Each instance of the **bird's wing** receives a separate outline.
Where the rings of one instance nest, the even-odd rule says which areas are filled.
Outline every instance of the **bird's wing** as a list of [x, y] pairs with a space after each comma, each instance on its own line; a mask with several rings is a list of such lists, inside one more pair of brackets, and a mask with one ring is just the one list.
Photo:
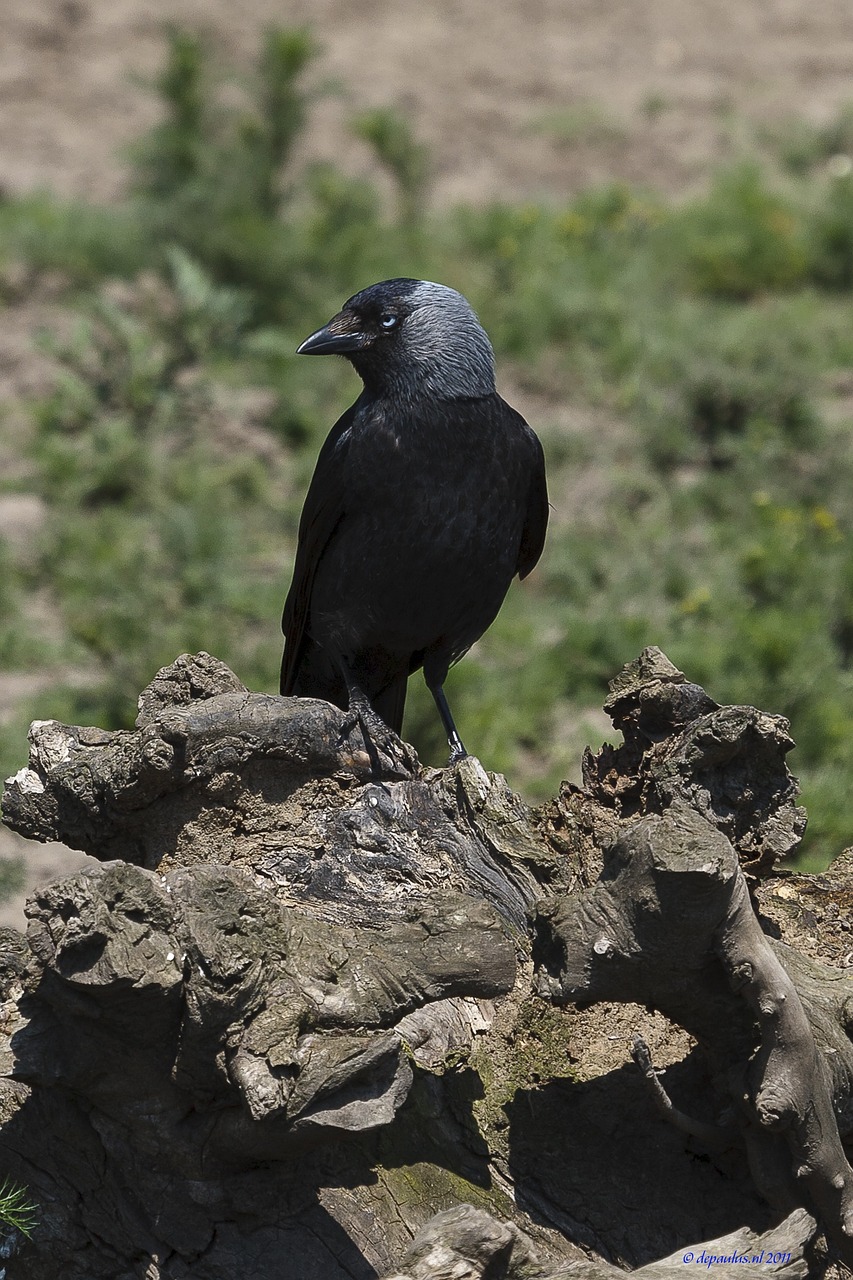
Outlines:
[[525, 430], [533, 454], [530, 486], [516, 572], [522, 580], [530, 573], [540, 558], [544, 546], [549, 510], [543, 449], [538, 438], [525, 422]]
[[350, 428], [358, 406], [357, 402], [345, 412], [332, 429], [322, 446], [300, 518], [297, 549], [292, 580], [283, 610], [282, 627], [286, 640], [281, 669], [281, 694], [292, 694], [297, 677], [306, 637], [312, 587], [317, 567], [324, 550], [344, 512], [345, 498], [345, 470]]

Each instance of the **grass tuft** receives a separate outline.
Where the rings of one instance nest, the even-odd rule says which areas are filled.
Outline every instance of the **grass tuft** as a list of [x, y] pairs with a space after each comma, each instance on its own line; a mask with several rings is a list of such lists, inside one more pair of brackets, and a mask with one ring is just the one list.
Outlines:
[[32, 1202], [26, 1189], [6, 1178], [0, 1185], [0, 1222], [20, 1232], [29, 1239], [38, 1224], [38, 1206]]

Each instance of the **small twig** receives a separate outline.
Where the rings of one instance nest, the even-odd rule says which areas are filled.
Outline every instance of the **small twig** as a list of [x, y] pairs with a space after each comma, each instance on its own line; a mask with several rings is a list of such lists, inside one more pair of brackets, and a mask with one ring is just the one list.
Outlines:
[[648, 1045], [639, 1035], [634, 1033], [631, 1054], [633, 1060], [639, 1068], [648, 1084], [654, 1103], [659, 1113], [676, 1129], [694, 1138], [712, 1151], [723, 1151], [735, 1141], [738, 1132], [734, 1126], [721, 1126], [709, 1124], [691, 1117], [677, 1109], [662, 1085], [652, 1062]]

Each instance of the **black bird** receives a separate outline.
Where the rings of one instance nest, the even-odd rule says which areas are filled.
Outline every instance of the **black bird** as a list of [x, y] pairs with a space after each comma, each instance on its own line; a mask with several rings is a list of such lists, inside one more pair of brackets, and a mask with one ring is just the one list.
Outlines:
[[340, 313], [300, 344], [297, 354], [340, 354], [349, 359], [365, 385], [360, 396], [335, 425], [321, 449], [300, 520], [295, 568], [281, 623], [286, 639], [281, 676], [281, 693], [322, 698], [350, 711], [343, 733], [360, 724], [368, 747], [401, 730], [408, 675], [421, 667], [445, 728], [453, 763], [466, 755], [442, 688], [449, 669], [493, 623], [514, 575], [524, 578], [540, 558], [549, 514], [542, 447], [525, 420], [496, 393], [492, 345], [467, 300], [452, 288], [426, 281], [395, 279], [374, 285], [348, 299]]

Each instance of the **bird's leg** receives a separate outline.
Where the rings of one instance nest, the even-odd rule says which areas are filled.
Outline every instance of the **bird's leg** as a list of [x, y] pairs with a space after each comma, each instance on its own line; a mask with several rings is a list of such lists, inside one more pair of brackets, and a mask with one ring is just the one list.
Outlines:
[[458, 733], [441, 683], [433, 685], [427, 682], [435, 702], [445, 730], [450, 751], [449, 765], [453, 765], [467, 757], [467, 752]]
[[347, 673], [347, 681], [349, 700], [348, 712], [341, 726], [340, 741], [343, 742], [356, 727], [360, 728], [373, 773], [378, 778], [381, 774], [379, 756], [372, 732], [378, 719], [365, 694]]
[[369, 700], [346, 666], [341, 662], [341, 668], [347, 686], [349, 701], [349, 709], [342, 723], [339, 742], [343, 743], [356, 726], [360, 729], [374, 778], [411, 777], [419, 767], [416, 756], [385, 723], [371, 705]]

